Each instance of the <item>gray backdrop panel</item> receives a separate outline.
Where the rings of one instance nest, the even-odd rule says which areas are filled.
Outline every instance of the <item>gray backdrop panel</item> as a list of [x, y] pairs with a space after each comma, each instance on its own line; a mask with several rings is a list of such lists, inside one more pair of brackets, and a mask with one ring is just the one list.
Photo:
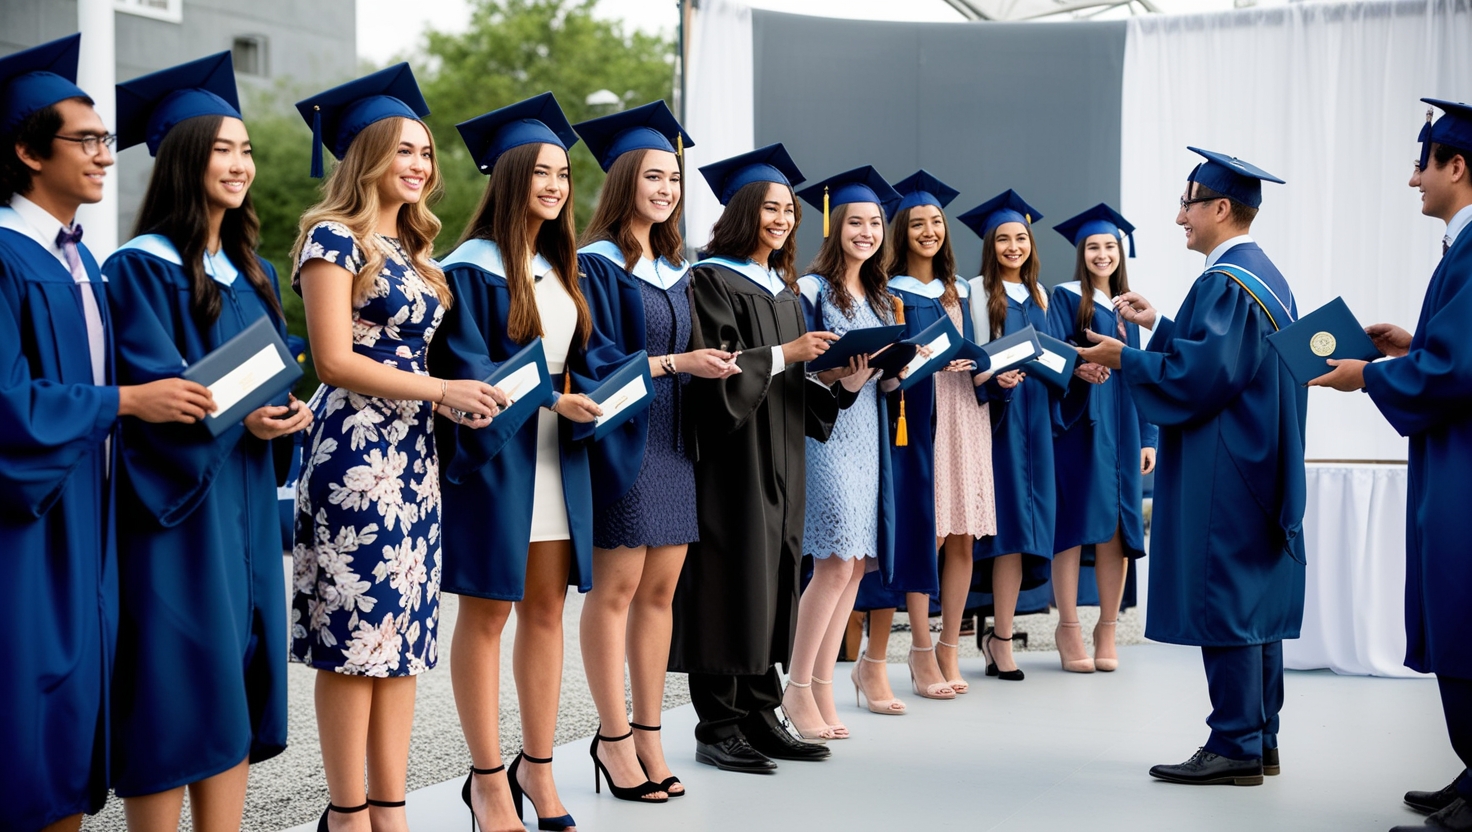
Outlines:
[[[753, 14], [756, 145], [783, 141], [811, 182], [862, 164], [871, 164], [893, 182], [923, 167], [962, 192], [948, 209], [959, 273], [969, 277], [979, 272], [980, 240], [953, 217], [1011, 187], [1046, 216], [1036, 233], [1045, 282], [1051, 284], [1072, 279], [1074, 250], [1051, 226], [1099, 202], [1119, 204], [1121, 83], [1126, 30], [1124, 22], [994, 23], [919, 24], [828, 19], [757, 10]], [[821, 243], [821, 213], [805, 205], [805, 221], [799, 231], [800, 264], [805, 265]]]

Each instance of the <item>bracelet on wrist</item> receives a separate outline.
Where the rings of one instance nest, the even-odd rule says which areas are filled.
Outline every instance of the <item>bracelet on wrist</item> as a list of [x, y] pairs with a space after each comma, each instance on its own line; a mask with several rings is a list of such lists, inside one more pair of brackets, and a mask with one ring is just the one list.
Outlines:
[[440, 396], [436, 403], [439, 404], [443, 403], [447, 394], [447, 380], [441, 379], [441, 389]]

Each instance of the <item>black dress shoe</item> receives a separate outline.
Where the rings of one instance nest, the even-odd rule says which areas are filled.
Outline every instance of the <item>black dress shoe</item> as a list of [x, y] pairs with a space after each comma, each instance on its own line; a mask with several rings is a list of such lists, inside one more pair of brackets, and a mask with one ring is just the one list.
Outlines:
[[1426, 818], [1424, 825], [1404, 825], [1394, 827], [1390, 832], [1426, 832], [1426, 830], [1449, 830], [1453, 832], [1466, 832], [1472, 829], [1472, 806], [1464, 799], [1459, 796], [1449, 804]]
[[1261, 785], [1263, 781], [1263, 767], [1261, 759], [1235, 760], [1223, 757], [1208, 751], [1203, 747], [1186, 762], [1176, 765], [1156, 765], [1149, 770], [1151, 776], [1171, 782], [1195, 785], [1206, 785], [1229, 784], [1241, 786]]
[[736, 735], [711, 744], [696, 741], [696, 758], [697, 762], [717, 767], [722, 770], [752, 773], [772, 773], [778, 768], [776, 763], [752, 747], [742, 735]]
[[770, 725], [763, 720], [757, 723], [742, 727], [743, 733], [751, 747], [767, 757], [781, 760], [804, 761], [818, 761], [831, 757], [831, 751], [824, 745], [805, 742], [795, 737], [780, 725]]
[[1455, 782], [1437, 791], [1432, 792], [1424, 791], [1408, 791], [1404, 796], [1404, 802], [1412, 808], [1420, 812], [1428, 814], [1436, 812], [1448, 806], [1459, 797], [1455, 789]]
[[1279, 757], [1279, 750], [1276, 748], [1264, 748], [1262, 762], [1263, 774], [1266, 776], [1278, 776], [1281, 772]]

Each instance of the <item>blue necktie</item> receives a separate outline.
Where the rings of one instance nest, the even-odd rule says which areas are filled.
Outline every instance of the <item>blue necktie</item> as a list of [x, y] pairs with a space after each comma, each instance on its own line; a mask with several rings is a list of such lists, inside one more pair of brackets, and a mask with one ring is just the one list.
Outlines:
[[105, 333], [98, 303], [88, 274], [80, 256], [77, 245], [82, 238], [83, 230], [79, 224], [74, 224], [71, 229], [62, 228], [57, 234], [55, 243], [62, 251], [71, 274], [78, 286], [87, 333], [93, 381], [95, 385], [103, 385], [106, 381], [105, 344]]

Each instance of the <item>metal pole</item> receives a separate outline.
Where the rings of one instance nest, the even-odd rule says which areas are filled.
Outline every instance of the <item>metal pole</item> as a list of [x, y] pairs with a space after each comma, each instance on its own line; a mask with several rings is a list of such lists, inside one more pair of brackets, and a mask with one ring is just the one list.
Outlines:
[[[116, 72], [115, 37], [115, 13], [113, 0], [78, 0], [78, 30], [82, 32], [81, 52], [78, 70], [78, 86], [94, 99], [96, 110], [109, 130], [116, 130], [115, 94]], [[100, 262], [118, 246], [118, 210], [119, 176], [115, 165], [109, 173], [102, 201], [93, 205], [82, 205], [78, 213], [78, 220], [83, 224], [87, 246]]]

